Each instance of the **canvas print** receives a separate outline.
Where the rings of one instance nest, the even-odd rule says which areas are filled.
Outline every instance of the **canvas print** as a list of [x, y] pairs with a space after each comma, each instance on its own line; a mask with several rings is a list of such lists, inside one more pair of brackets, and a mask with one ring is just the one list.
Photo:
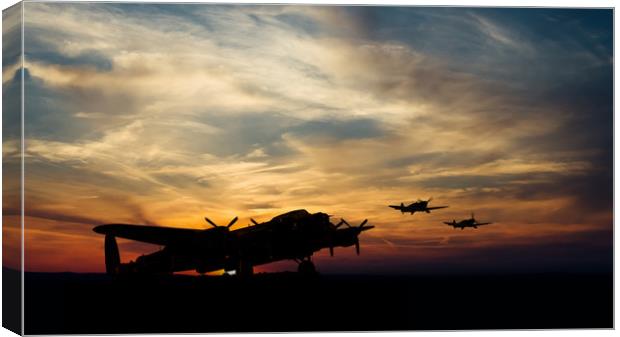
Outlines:
[[19, 334], [78, 334], [602, 328], [613, 328], [613, 10], [604, 8], [513, 8], [317, 5], [42, 2], [20, 3], [3, 11], [3, 326]]

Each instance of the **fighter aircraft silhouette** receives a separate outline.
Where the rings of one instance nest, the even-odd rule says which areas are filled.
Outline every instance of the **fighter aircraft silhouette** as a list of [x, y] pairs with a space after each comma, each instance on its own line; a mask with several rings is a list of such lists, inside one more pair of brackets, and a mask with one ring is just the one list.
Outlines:
[[428, 203], [432, 200], [432, 197], [427, 200], [418, 199], [418, 201], [412, 203], [406, 206], [402, 203], [399, 205], [389, 205], [389, 207], [399, 210], [403, 213], [407, 213], [408, 212], [412, 214], [416, 212], [423, 212], [430, 213], [431, 210], [439, 209], [443, 208], [447, 208], [449, 206], [444, 206], [428, 207]]
[[457, 223], [455, 219], [451, 222], [445, 222], [443, 223], [454, 227], [455, 229], [460, 227], [462, 231], [465, 227], [472, 227], [476, 229], [479, 226], [492, 224], [491, 222], [483, 223], [478, 223], [476, 219], [474, 218], [474, 214], [472, 211], [470, 219], [465, 219], [458, 222]]
[[[204, 218], [214, 228], [202, 229], [194, 229], [124, 224], [109, 224], [97, 226], [93, 229], [96, 233], [105, 234], [104, 241], [106, 272], [112, 275], [137, 273], [142, 274], [164, 274], [178, 271], [195, 270], [201, 274], [217, 270], [234, 271], [242, 277], [252, 275], [254, 266], [289, 259], [295, 260], [298, 264], [298, 271], [304, 273], [315, 273], [315, 267], [311, 259], [313, 253], [328, 247], [332, 256], [334, 247], [346, 247], [354, 245], [359, 256], [359, 235], [364, 231], [374, 228], [374, 226], [366, 226], [367, 220], [355, 227], [350, 225], [343, 219], [335, 225], [330, 222], [329, 215], [320, 212], [312, 214], [302, 209], [279, 215], [266, 222], [260, 223], [250, 218], [254, 226], [233, 230], [229, 230], [239, 218], [234, 218], [225, 226], [220, 226], [209, 219]], [[162, 250], [140, 257], [128, 263], [121, 263], [116, 237], [164, 246]]]

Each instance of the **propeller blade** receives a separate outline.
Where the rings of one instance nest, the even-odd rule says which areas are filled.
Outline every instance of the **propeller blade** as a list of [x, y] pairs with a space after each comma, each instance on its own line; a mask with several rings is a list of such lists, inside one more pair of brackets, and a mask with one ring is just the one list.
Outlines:
[[345, 220], [341, 218], [341, 222], [345, 224], [346, 226], [347, 224], [347, 227], [351, 228], [350, 224]]
[[337, 224], [333, 226], [337, 229], [338, 228], [344, 223], [342, 219], [338, 224]]
[[254, 220], [255, 219], [250, 218], [251, 222], [255, 225], [258, 225], [259, 223]]
[[368, 226], [361, 228], [360, 231], [361, 232], [372, 229], [373, 228], [375, 228], [375, 226]]
[[238, 217], [235, 217], [235, 218], [231, 220], [231, 222], [225, 227], [229, 228], [233, 225], [235, 224], [238, 219]]
[[209, 218], [205, 217], [204, 219], [210, 224], [214, 227], [216, 227], [217, 229], [218, 225], [211, 221]]
[[427, 201], [427, 203], [431, 201], [433, 198], [434, 197], [430, 197]]
[[368, 221], [366, 218], [360, 225], [359, 228], [362, 228]]
[[356, 240], [355, 245], [356, 251], [356, 253], [359, 257], [360, 253], [360, 247], [359, 240]]

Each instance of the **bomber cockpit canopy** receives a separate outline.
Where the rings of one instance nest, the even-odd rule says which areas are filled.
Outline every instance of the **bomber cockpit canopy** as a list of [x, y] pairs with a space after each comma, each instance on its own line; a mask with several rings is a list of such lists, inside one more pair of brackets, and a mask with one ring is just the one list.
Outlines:
[[306, 217], [310, 215], [310, 213], [304, 209], [300, 209], [298, 210], [290, 211], [290, 212], [276, 216], [270, 221], [294, 220], [295, 220]]

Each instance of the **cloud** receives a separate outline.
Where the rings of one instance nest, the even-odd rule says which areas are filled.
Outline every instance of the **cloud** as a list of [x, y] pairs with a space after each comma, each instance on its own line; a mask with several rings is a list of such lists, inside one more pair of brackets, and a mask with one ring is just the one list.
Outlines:
[[318, 141], [321, 139], [328, 141], [352, 139], [361, 139], [379, 137], [385, 134], [377, 120], [358, 118], [360, 119], [342, 120], [315, 120], [302, 123], [289, 129], [287, 132], [297, 137], [307, 138], [313, 141]]
[[[420, 248], [428, 259], [444, 254], [432, 249], [451, 244], [456, 255], [471, 247], [493, 247], [493, 243], [537, 238], [533, 245], [546, 245], [555, 234], [575, 238], [586, 230], [604, 230], [610, 223], [612, 85], [610, 36], [606, 25], [558, 10], [508, 10], [441, 8], [100, 4], [27, 3], [27, 33], [33, 43], [26, 46], [26, 112], [28, 192], [40, 240], [52, 228], [72, 233], [77, 230], [71, 221], [134, 222], [202, 228], [202, 213], [217, 221], [237, 215], [265, 219], [294, 208], [328, 212], [352, 220], [368, 217], [377, 227], [367, 235], [371, 251], [382, 257], [389, 251], [396, 258], [411, 259]], [[430, 196], [450, 208], [421, 217], [405, 217], [385, 205]], [[501, 224], [459, 238], [440, 222], [468, 215], [474, 209], [479, 216]], [[16, 94], [15, 67], [3, 72], [3, 93]], [[4, 125], [18, 122], [17, 115], [4, 115]], [[5, 100], [4, 111], [18, 108]], [[577, 240], [575, 244], [594, 250], [590, 244]], [[7, 142], [7, 151], [16, 148]]]
[[[95, 219], [76, 215], [70, 215], [65, 213], [52, 211], [36, 210], [29, 209], [26, 213], [27, 216], [38, 218], [42, 218], [61, 222], [68, 223], [72, 223], [85, 224], [89, 225], [94, 226], [102, 224], [99, 219]], [[20, 215], [22, 211], [14, 209], [6, 209], [2, 210], [8, 215]]]
[[21, 48], [22, 36], [21, 32], [22, 24], [22, 9], [21, 4], [17, 6], [13, 6], [3, 11], [2, 15], [3, 19], [2, 33], [3, 35], [3, 56], [2, 60], [3, 74], [3, 82], [7, 73], [12, 74], [14, 70], [8, 70], [14, 65], [20, 63], [21, 59]]
[[75, 68], [89, 67], [102, 72], [111, 71], [113, 66], [113, 60], [104, 53], [95, 49], [85, 49], [77, 51], [70, 51], [64, 52], [59, 50], [59, 46], [54, 45], [52, 42], [44, 40], [43, 37], [49, 36], [44, 29], [27, 29], [25, 32], [25, 38], [28, 39], [28, 48], [25, 48], [24, 53], [25, 58], [30, 62], [37, 62], [45, 64], [50, 64]]
[[21, 79], [21, 71], [15, 70], [11, 79], [12, 80], [3, 81], [2, 88], [3, 101], [2, 102], [2, 109], [4, 113], [2, 114], [3, 130], [3, 144], [11, 140], [15, 141], [20, 140], [21, 136], [20, 132], [21, 120], [21, 98], [21, 87], [20, 83]]
[[479, 29], [490, 38], [496, 42], [508, 47], [513, 50], [523, 53], [532, 53], [533, 49], [528, 43], [520, 42], [502, 27], [497, 24], [493, 22], [489, 19], [479, 15], [471, 15], [475, 20], [477, 24]]

